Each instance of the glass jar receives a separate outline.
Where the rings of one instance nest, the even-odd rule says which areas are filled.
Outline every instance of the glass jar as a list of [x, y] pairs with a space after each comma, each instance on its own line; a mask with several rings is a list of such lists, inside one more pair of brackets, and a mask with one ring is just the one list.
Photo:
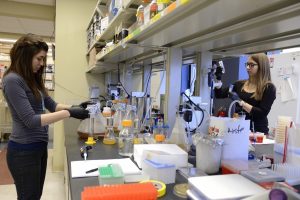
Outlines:
[[133, 147], [134, 141], [133, 143], [134, 135], [132, 129], [132, 120], [123, 120], [122, 123], [123, 128], [120, 133], [119, 136], [118, 144], [119, 148], [119, 155], [123, 156], [127, 156], [128, 157], [132, 156], [133, 152]]

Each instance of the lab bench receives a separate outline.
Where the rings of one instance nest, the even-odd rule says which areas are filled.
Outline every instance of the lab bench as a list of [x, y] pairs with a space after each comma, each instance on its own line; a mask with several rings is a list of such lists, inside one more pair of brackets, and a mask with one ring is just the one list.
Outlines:
[[[70, 136], [66, 136], [65, 142], [66, 150], [66, 163], [65, 176], [67, 196], [68, 196], [67, 200], [71, 199], [72, 200], [81, 200], [81, 193], [85, 187], [90, 186], [95, 186], [99, 185], [98, 181], [98, 177], [73, 178], [72, 179], [71, 172], [71, 161], [77, 161], [82, 160], [79, 149], [84, 145], [84, 141], [80, 140], [74, 135]], [[97, 142], [93, 149], [89, 153], [88, 160], [106, 159], [123, 158], [118, 155], [118, 148], [117, 144], [113, 145], [104, 145], [101, 140]], [[176, 176], [176, 183], [167, 185], [167, 190], [166, 195], [157, 199], [162, 200], [180, 200], [183, 199], [178, 197], [173, 194], [173, 189], [174, 185], [178, 183], [185, 183], [188, 181], [184, 177], [177, 173]], [[294, 187], [300, 192], [300, 184]]]
[[[80, 140], [74, 135], [72, 136], [66, 136], [65, 143], [66, 149], [67, 173], [65, 179], [67, 186], [68, 197], [67, 200], [71, 199], [72, 200], [81, 200], [81, 193], [85, 187], [90, 186], [95, 186], [99, 185], [98, 181], [98, 177], [72, 178], [71, 171], [71, 162], [76, 161], [83, 160], [80, 155], [79, 149], [84, 145], [84, 141]], [[88, 160], [110, 159], [121, 158], [118, 154], [118, 148], [117, 144], [111, 145], [104, 145], [99, 139], [93, 149], [89, 151]], [[173, 194], [173, 188], [175, 184], [167, 184], [167, 190], [166, 195], [157, 199], [162, 200], [177, 200], [183, 199], [178, 197]], [[183, 183], [188, 181], [185, 178], [178, 174], [176, 176], [176, 183]]]

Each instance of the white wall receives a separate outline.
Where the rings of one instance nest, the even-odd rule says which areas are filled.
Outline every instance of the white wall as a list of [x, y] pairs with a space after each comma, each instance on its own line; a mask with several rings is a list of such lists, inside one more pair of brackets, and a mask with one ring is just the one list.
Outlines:
[[[300, 124], [300, 80], [300, 51], [295, 53], [291, 53], [274, 55], [271, 55], [268, 57], [274, 59], [273, 68], [271, 68], [271, 74], [272, 82], [275, 84], [277, 92], [276, 93], [276, 99], [273, 104], [270, 112], [268, 116], [269, 123], [269, 127], [276, 127], [277, 117], [281, 115], [285, 116], [289, 116], [293, 117], [293, 120]], [[296, 98], [288, 101], [282, 101], [282, 94], [289, 91], [287, 88], [281, 88], [284, 83], [286, 77], [289, 77], [291, 81], [295, 94]], [[290, 69], [293, 65], [293, 74], [288, 70], [285, 72], [281, 69]]]
[[[55, 87], [55, 100], [58, 102], [68, 104], [75, 104], [88, 99], [89, 93], [89, 86], [94, 85], [98, 85], [103, 93], [104, 89], [104, 75], [93, 75], [84, 73], [87, 69], [86, 53], [87, 49], [86, 38], [86, 29], [89, 21], [98, 0], [60, 0], [56, 2], [56, 30], [55, 35], [56, 49], [55, 72], [55, 78], [56, 82]], [[54, 144], [53, 167], [54, 170], [63, 170], [64, 160], [64, 148], [65, 134], [69, 134], [68, 137], [77, 137], [77, 128], [80, 122], [74, 119], [68, 119], [54, 124]]]

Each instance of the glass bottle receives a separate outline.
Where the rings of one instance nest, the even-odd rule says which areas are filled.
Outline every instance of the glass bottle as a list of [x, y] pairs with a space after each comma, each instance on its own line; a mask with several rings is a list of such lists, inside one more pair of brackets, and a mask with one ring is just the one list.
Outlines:
[[111, 117], [107, 117], [107, 132], [104, 137], [103, 140], [103, 142], [104, 144], [108, 144], [112, 145], [116, 143], [116, 139], [113, 128], [113, 118]]
[[128, 157], [132, 156], [133, 152], [133, 139], [134, 137], [132, 129], [132, 120], [123, 120], [122, 123], [123, 128], [119, 135], [118, 146], [119, 144], [119, 155], [123, 156], [127, 156]]
[[135, 118], [133, 122], [133, 128], [134, 140], [134, 144], [141, 144], [143, 143], [143, 139], [144, 138], [140, 137], [141, 136], [140, 131], [140, 123], [138, 117], [137, 119], [137, 115], [135, 115]]
[[153, 138], [154, 140], [152, 133], [152, 127], [150, 118], [146, 118], [144, 124], [143, 128], [142, 126], [143, 130], [143, 134], [144, 142], [145, 144], [149, 144], [153, 143]]
[[118, 135], [119, 131], [120, 132], [122, 128], [122, 122], [124, 115], [125, 105], [121, 103], [118, 103], [116, 106], [116, 111], [114, 115], [113, 116], [113, 122], [114, 132]]

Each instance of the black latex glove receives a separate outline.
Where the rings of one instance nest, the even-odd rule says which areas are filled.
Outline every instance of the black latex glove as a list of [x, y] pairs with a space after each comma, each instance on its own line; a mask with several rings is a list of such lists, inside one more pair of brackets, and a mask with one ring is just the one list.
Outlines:
[[222, 67], [218, 66], [216, 69], [215, 74], [217, 80], [221, 80], [222, 79], [223, 71]]
[[89, 111], [84, 109], [85, 108], [77, 107], [72, 107], [66, 110], [70, 111], [68, 112], [70, 113], [70, 117], [72, 117], [77, 119], [81, 119], [81, 120], [85, 119], [89, 117]]
[[240, 101], [241, 100], [236, 92], [231, 91], [230, 93], [229, 91], [229, 98], [231, 98], [233, 100], [239, 100]]
[[78, 107], [86, 109], [88, 105], [92, 105], [97, 103], [90, 101], [85, 101], [83, 102], [78, 105], [72, 105], [72, 109], [74, 107]]

